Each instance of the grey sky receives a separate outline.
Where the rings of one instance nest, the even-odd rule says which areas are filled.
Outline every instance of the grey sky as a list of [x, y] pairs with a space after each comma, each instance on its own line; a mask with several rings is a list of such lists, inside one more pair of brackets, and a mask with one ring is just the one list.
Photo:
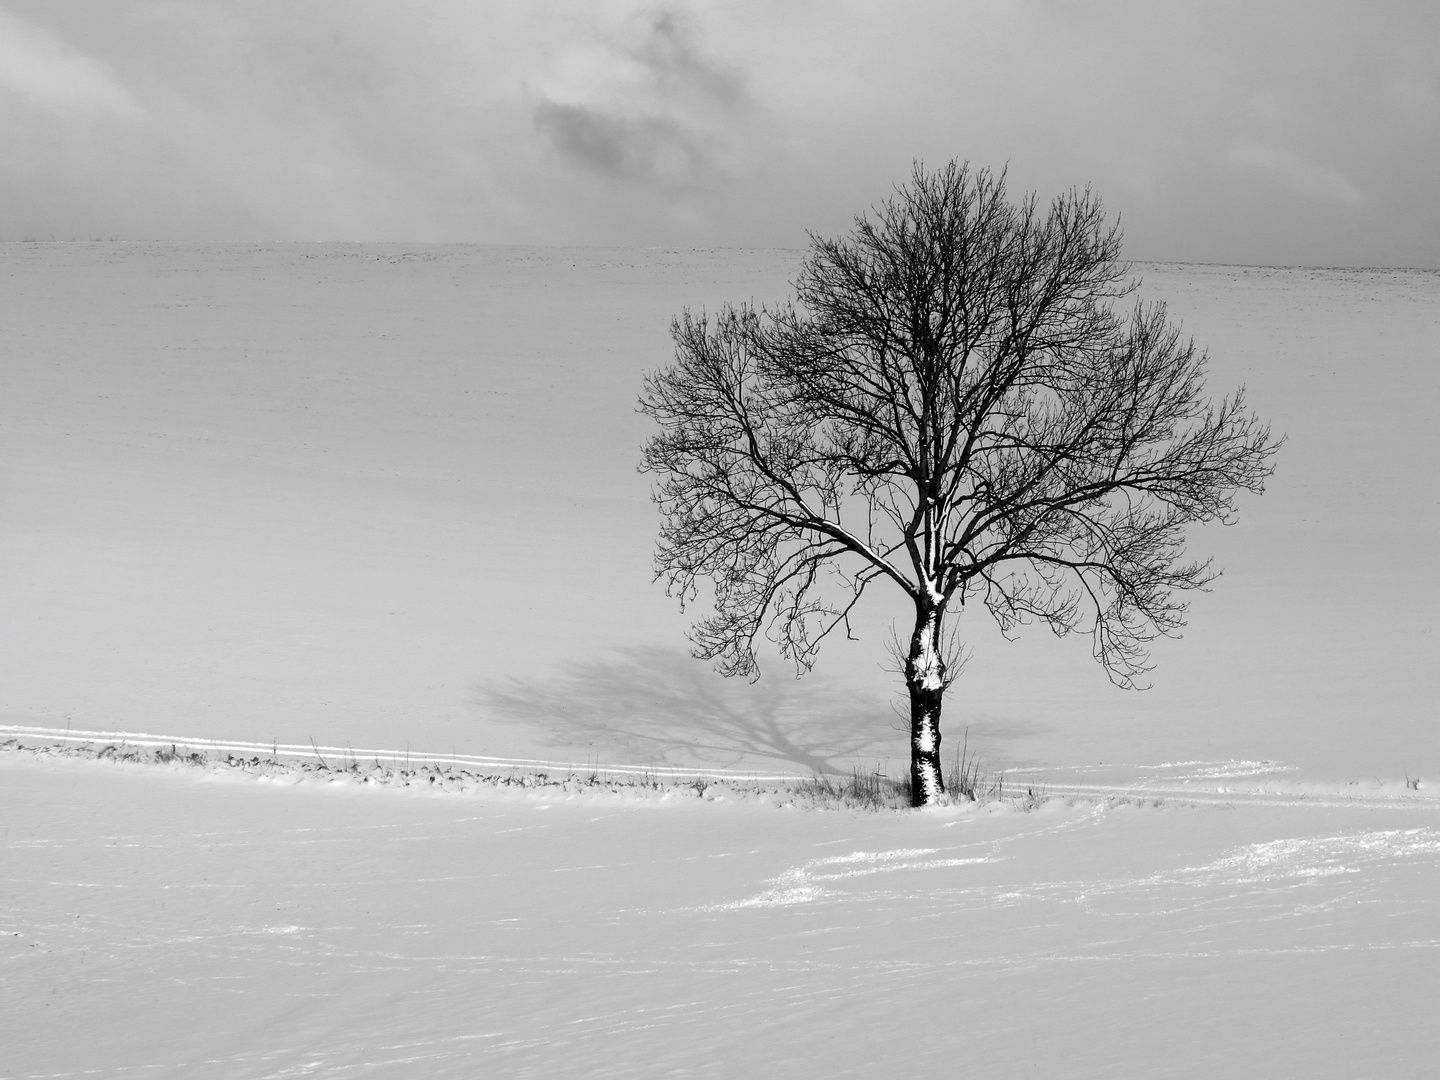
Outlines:
[[1440, 266], [1440, 4], [1413, 2], [1209, 2], [738, 0], [653, 5], [629, 0], [475, 3], [468, 0], [243, 0], [0, 0], [0, 238], [323, 239], [757, 245], [803, 245], [805, 229], [832, 234], [906, 175], [912, 158], [1010, 166], [1013, 186], [1043, 194], [1090, 182], [1123, 217], [1131, 257], [1226, 262]]

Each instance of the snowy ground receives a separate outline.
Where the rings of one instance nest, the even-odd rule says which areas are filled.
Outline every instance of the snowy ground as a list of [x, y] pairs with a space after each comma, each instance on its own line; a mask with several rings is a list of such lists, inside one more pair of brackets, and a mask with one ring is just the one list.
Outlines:
[[53, 757], [0, 752], [0, 833], [4, 886], [0, 910], [0, 1009], [7, 1033], [0, 1075], [11, 1077], [659, 1076], [965, 1074], [1065, 1077], [1433, 1077], [1440, 1066], [1440, 816], [1433, 798], [1236, 801], [1200, 807], [1140, 800], [1056, 800], [1029, 814], [999, 805], [912, 813], [802, 810], [724, 794], [488, 789], [464, 795]]
[[[1130, 696], [1108, 687], [1082, 644], [1031, 633], [1012, 646], [979, 624], [963, 628], [976, 656], [946, 701], [947, 758], [965, 730], [987, 765], [1056, 797], [1029, 814], [1006, 803], [915, 813], [818, 810], [732, 787], [476, 789], [438, 794], [334, 778], [0, 754], [0, 1076], [722, 1076], [999, 1073], [1051, 1077], [1415, 1077], [1440, 1075], [1440, 769], [1439, 578], [1426, 571], [1440, 536], [1440, 273], [1150, 265], [1145, 283], [1211, 351], [1215, 390], [1240, 382], [1289, 440], [1268, 494], [1243, 503], [1240, 526], [1195, 535], [1227, 573], [1194, 607], [1186, 640], [1160, 646], [1154, 691]], [[667, 361], [667, 320], [683, 307], [782, 297], [798, 253], [309, 245], [0, 245], [0, 642], [0, 724], [54, 741], [84, 729], [329, 754], [379, 748], [408, 757], [784, 774], [904, 766], [882, 651], [891, 610], [879, 607], [801, 683], [774, 667], [756, 687], [723, 682], [683, 654], [683, 619], [649, 581], [655, 518], [634, 460], [647, 426], [632, 408], [642, 372]]]
[[[684, 307], [783, 297], [799, 252], [310, 245], [0, 244], [0, 379], [0, 641], [0, 723], [425, 749], [482, 755], [815, 770], [861, 762], [894, 768], [905, 741], [894, 729], [895, 677], [882, 671], [888, 622], [902, 611], [877, 593], [855, 644], [835, 642], [812, 677], [796, 684], [776, 662], [757, 687], [727, 684], [684, 655], [684, 619], [649, 578], [656, 517], [635, 464], [648, 424], [633, 409], [643, 371], [669, 361], [668, 320]], [[1243, 500], [1237, 528], [1198, 530], [1193, 547], [1226, 568], [1213, 593], [1196, 598], [1185, 640], [1160, 644], [1152, 691], [1130, 695], [1109, 687], [1082, 640], [1055, 642], [1038, 629], [1006, 644], [980, 619], [961, 628], [975, 656], [946, 702], [946, 733], [957, 740], [964, 727], [992, 763], [1085, 766], [1192, 760], [1274, 759], [1325, 781], [1440, 775], [1440, 639], [1434, 634], [1440, 579], [1424, 570], [1440, 540], [1440, 273], [1191, 266], [1141, 266], [1146, 288], [1211, 350], [1213, 389], [1248, 383], [1252, 404], [1290, 436], [1266, 496]]]

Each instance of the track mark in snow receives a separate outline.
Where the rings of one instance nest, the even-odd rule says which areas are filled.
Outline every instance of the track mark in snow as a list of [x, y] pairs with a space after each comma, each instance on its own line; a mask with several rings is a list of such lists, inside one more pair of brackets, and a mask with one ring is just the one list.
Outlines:
[[700, 910], [736, 910], [746, 908], [795, 905], [841, 895], [819, 883], [899, 871], [935, 869], [996, 861], [990, 856], [959, 858], [923, 858], [937, 853], [941, 849], [921, 848], [874, 852], [857, 851], [850, 854], [810, 860], [801, 866], [790, 868], [773, 880], [770, 888], [748, 899], [705, 907]]
[[1203, 866], [1182, 868], [1173, 875], [1180, 881], [1193, 880], [1199, 883], [1221, 883], [1248, 884], [1359, 873], [1365, 865], [1386, 862], [1392, 863], [1416, 857], [1440, 857], [1440, 832], [1426, 828], [1404, 830], [1376, 831], [1327, 837], [1307, 837], [1256, 843]]
[[[1270, 896], [1267, 918], [1286, 918], [1330, 912], [1363, 902], [1374, 902], [1372, 880], [1361, 875], [1403, 865], [1440, 863], [1440, 831], [1430, 827], [1272, 840], [1232, 849], [1214, 860], [1194, 866], [1183, 866], [1135, 879], [1070, 880], [1035, 883], [988, 894], [989, 905], [1049, 900], [1091, 905], [1103, 899], [1145, 898], [1145, 914], [1159, 918], [1202, 909], [1244, 908], [1252, 919], [1258, 913], [1256, 896]], [[1302, 903], [1296, 890], [1322, 881], [1335, 878], [1334, 887]], [[1354, 876], [1354, 885], [1339, 888], [1338, 879]]]

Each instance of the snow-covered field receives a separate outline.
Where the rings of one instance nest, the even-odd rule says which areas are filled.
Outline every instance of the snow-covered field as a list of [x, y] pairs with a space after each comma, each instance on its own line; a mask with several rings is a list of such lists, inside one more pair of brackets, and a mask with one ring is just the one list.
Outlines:
[[[836, 641], [812, 676], [797, 684], [776, 661], [758, 686], [730, 685], [684, 655], [683, 618], [649, 578], [656, 518], [635, 461], [648, 424], [633, 408], [643, 371], [669, 361], [668, 319], [684, 307], [783, 297], [800, 253], [368, 245], [0, 244], [0, 598], [0, 723], [403, 748], [515, 757], [848, 770], [850, 761], [893, 767], [905, 749], [891, 710], [896, 678], [882, 671], [888, 621], [902, 612], [877, 593], [856, 645]], [[1038, 629], [1006, 644], [980, 619], [963, 628], [975, 657], [946, 702], [946, 731], [970, 737], [992, 764], [1106, 765], [1188, 760], [1271, 759], [1328, 781], [1440, 774], [1440, 650], [1434, 630], [1440, 581], [1428, 568], [1440, 536], [1440, 273], [1146, 265], [1136, 269], [1212, 354], [1212, 389], [1248, 383], [1252, 404], [1290, 436], [1266, 496], [1242, 501], [1239, 526], [1196, 531], [1194, 547], [1226, 568], [1213, 593], [1195, 599], [1185, 641], [1160, 643], [1153, 690], [1140, 695], [1112, 689], [1079, 640], [1056, 642]]]
[[1240, 798], [1223, 807], [1057, 799], [1028, 814], [1002, 804], [912, 813], [790, 809], [732, 793], [487, 788], [461, 795], [333, 782], [1, 753], [0, 1013], [5, 1017], [4, 1077], [701, 1076], [851, 1075], [1098, 1077], [1431, 1077], [1440, 1068], [1440, 819], [1434, 798], [1257, 802]]
[[[1032, 632], [1010, 645], [979, 623], [966, 628], [976, 654], [946, 703], [947, 757], [963, 728], [988, 765], [1056, 797], [1031, 813], [1004, 802], [914, 814], [791, 807], [728, 787], [479, 789], [438, 793], [339, 780], [0, 752], [0, 1076], [643, 1076], [998, 1072], [1042, 1076], [1431, 1076], [1440, 1074], [1440, 728], [1439, 581], [1429, 568], [1440, 537], [1440, 274], [1144, 265], [1145, 295], [1166, 300], [1211, 353], [1214, 390], [1246, 381], [1253, 405], [1290, 436], [1268, 494], [1241, 504], [1241, 525], [1194, 535], [1227, 573], [1194, 607], [1186, 640], [1159, 646], [1153, 691], [1127, 695], [1107, 685], [1082, 644]], [[871, 608], [858, 645], [840, 643], [799, 683], [774, 663], [757, 686], [727, 684], [683, 654], [683, 619], [649, 581], [655, 519], [634, 461], [647, 426], [632, 408], [642, 372], [667, 361], [666, 323], [681, 307], [781, 298], [799, 253], [317, 245], [0, 244], [0, 724], [58, 738], [81, 729], [234, 745], [389, 750], [394, 756], [796, 775], [902, 763], [882, 645], [893, 610]]]

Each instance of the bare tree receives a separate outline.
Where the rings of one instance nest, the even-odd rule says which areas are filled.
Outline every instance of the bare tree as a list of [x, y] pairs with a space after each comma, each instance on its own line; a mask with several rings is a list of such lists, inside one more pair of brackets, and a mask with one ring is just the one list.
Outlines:
[[804, 672], [827, 634], [849, 626], [849, 615], [872, 582], [889, 582], [910, 598], [915, 620], [902, 666], [910, 700], [912, 802], [927, 805], [943, 793], [939, 726], [942, 698], [954, 668], [948, 623], [969, 605], [984, 604], [1006, 634], [1035, 619], [1062, 636], [1080, 628], [1092, 634], [1094, 655], [1117, 684], [1131, 688], [1148, 668], [1147, 643], [1182, 626], [1186, 606], [1175, 594], [1204, 587], [1216, 575], [1209, 561], [1184, 561], [1183, 532], [1189, 522], [1232, 521], [1236, 491], [1261, 492], [1279, 443], [1243, 403], [1243, 388], [1215, 404], [1204, 395], [1205, 356], [1168, 321], [1164, 305], [1138, 303], [1122, 316], [1114, 306], [1136, 288], [1120, 258], [1120, 234], [1089, 190], [1061, 195], [1042, 213], [1033, 197], [1007, 202], [1004, 176], [954, 163], [935, 173], [916, 165], [911, 181], [839, 241], [815, 238], [794, 284], [797, 301], [777, 309], [726, 306], [712, 319], [686, 311], [672, 325], [676, 363], [647, 377], [640, 405], [661, 427], [644, 447], [642, 469], [657, 475], [654, 497], [663, 516], [655, 570], [684, 606], [713, 584], [713, 612], [692, 630], [693, 651], [728, 675], [758, 676], [755, 647], [763, 634]]

